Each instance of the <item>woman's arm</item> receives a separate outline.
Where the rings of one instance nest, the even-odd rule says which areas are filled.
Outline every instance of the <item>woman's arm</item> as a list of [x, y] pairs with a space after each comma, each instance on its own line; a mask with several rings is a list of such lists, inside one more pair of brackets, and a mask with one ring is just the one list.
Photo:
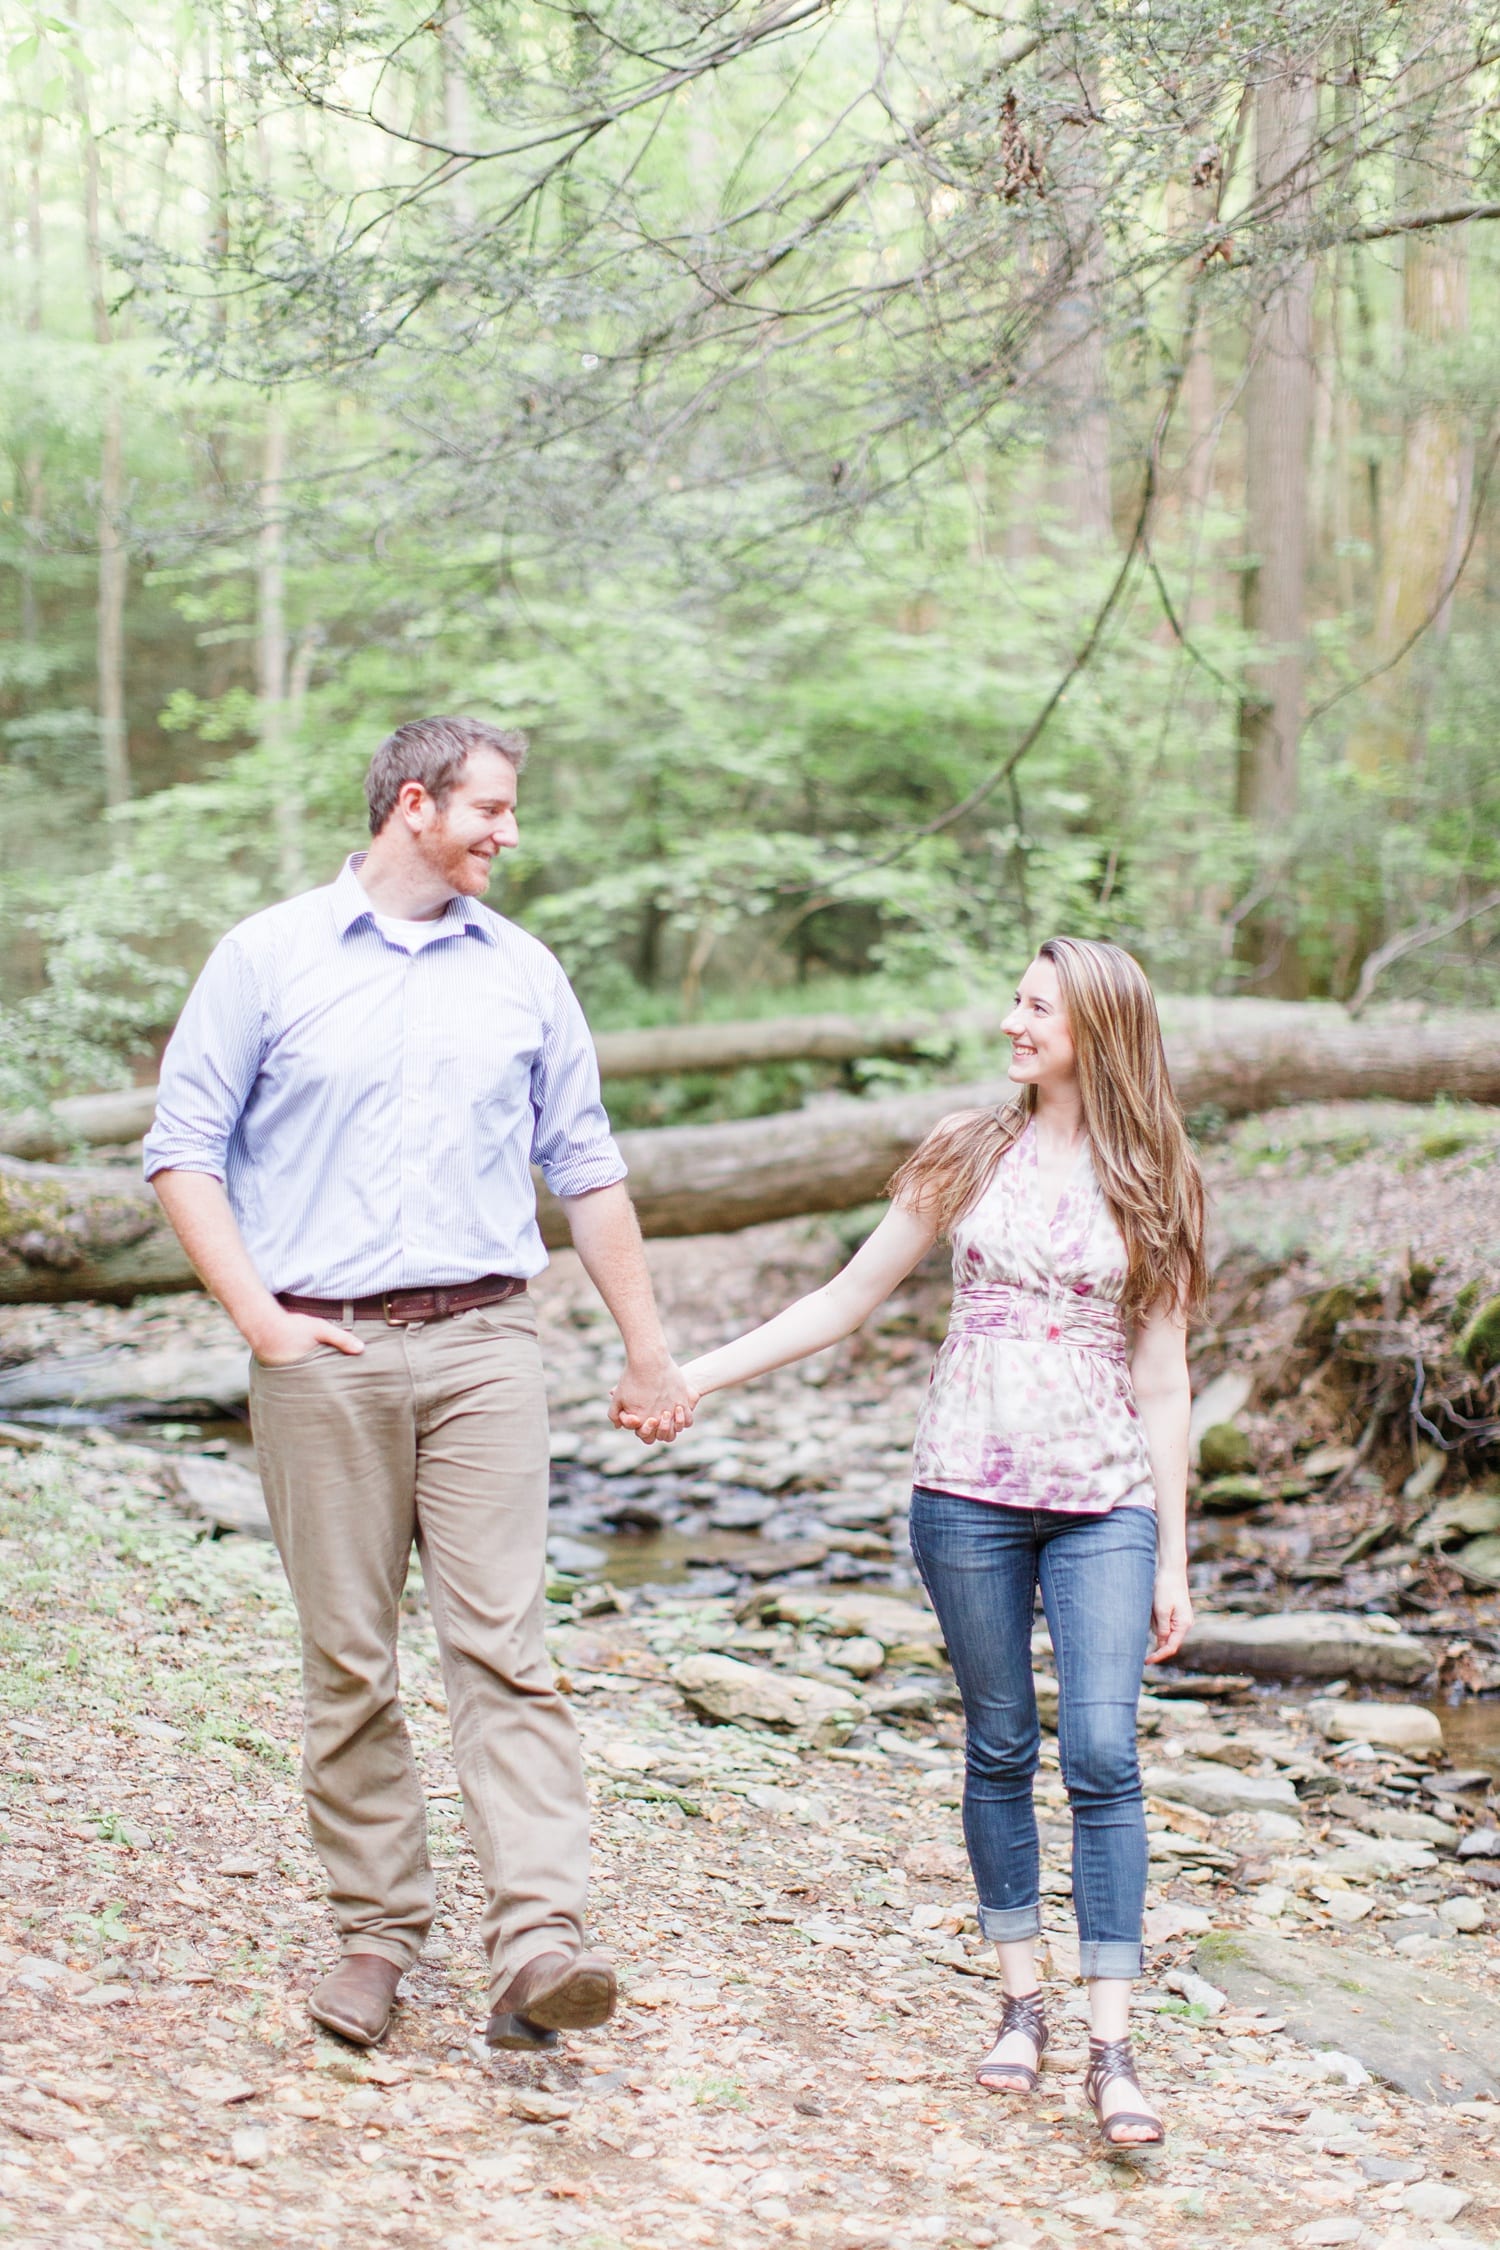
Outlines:
[[[742, 1384], [771, 1370], [814, 1354], [854, 1332], [919, 1262], [936, 1240], [936, 1227], [903, 1204], [895, 1204], [849, 1264], [833, 1280], [798, 1301], [767, 1322], [730, 1343], [684, 1364], [681, 1372], [695, 1400], [712, 1391]], [[611, 1418], [648, 1436], [648, 1426], [629, 1414], [612, 1413]]]
[[1147, 1661], [1161, 1663], [1178, 1652], [1193, 1618], [1187, 1576], [1186, 1499], [1191, 1394], [1186, 1355], [1186, 1319], [1179, 1310], [1172, 1308], [1151, 1313], [1138, 1327], [1131, 1356], [1132, 1385], [1144, 1429], [1155, 1484], [1158, 1525], [1158, 1552], [1153, 1624], [1156, 1639]]

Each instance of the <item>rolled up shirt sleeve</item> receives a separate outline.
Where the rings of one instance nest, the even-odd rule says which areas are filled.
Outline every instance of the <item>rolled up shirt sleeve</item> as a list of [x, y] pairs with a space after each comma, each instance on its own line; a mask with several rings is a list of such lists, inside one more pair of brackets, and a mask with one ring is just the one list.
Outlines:
[[583, 1011], [559, 967], [546, 1033], [532, 1072], [531, 1098], [534, 1114], [533, 1157], [554, 1196], [561, 1198], [579, 1196], [616, 1183], [627, 1177], [627, 1168], [612, 1135], [601, 1095], [597, 1058]]
[[215, 948], [193, 988], [163, 1057], [154, 1123], [144, 1143], [143, 1160], [146, 1179], [171, 1169], [226, 1177], [230, 1141], [256, 1080], [264, 1049], [264, 1013], [253, 969], [233, 934]]

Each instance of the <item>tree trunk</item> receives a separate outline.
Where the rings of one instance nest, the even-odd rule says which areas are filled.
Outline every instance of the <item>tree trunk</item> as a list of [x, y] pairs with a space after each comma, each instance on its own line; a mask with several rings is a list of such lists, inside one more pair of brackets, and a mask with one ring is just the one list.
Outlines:
[[[446, 0], [438, 19], [442, 83], [444, 140], [449, 149], [468, 151], [474, 144], [463, 13], [459, 0]], [[473, 198], [469, 187], [470, 171], [466, 165], [454, 177], [451, 189], [452, 206], [460, 225], [467, 227], [473, 219]]]
[[1094, 85], [1090, 72], [1078, 62], [1057, 91], [1073, 94], [1070, 113], [1055, 134], [1047, 158], [1057, 189], [1052, 208], [1060, 230], [1052, 245], [1051, 301], [1040, 372], [1050, 391], [1051, 497], [1067, 529], [1091, 543], [1102, 545], [1112, 539], [1111, 433], [1106, 356], [1106, 292], [1110, 275], [1108, 250], [1099, 224], [1101, 189]]
[[[106, 802], [111, 808], [129, 801], [131, 785], [125, 698], [125, 647], [124, 626], [129, 556], [124, 536], [123, 416], [116, 379], [106, 360], [103, 364], [104, 404], [97, 517], [98, 562], [96, 624], [97, 705]], [[85, 242], [95, 343], [105, 351], [114, 339], [106, 292], [100, 217], [100, 167], [98, 143], [92, 129], [82, 71], [74, 79], [83, 144]]]
[[124, 504], [123, 419], [118, 399], [112, 391], [106, 403], [102, 444], [98, 523], [97, 662], [99, 719], [106, 802], [111, 808], [125, 804], [132, 794], [125, 698], [125, 615], [128, 573], [128, 552], [122, 528]]
[[[20, 477], [23, 521], [21, 544], [21, 639], [26, 646], [34, 646], [40, 637], [40, 609], [37, 586], [37, 560], [41, 552], [45, 495], [43, 461], [39, 445], [29, 444], [22, 459]], [[26, 327], [29, 333], [40, 334], [43, 325], [44, 232], [42, 218], [41, 163], [44, 145], [44, 118], [38, 113], [28, 125], [26, 187], [27, 269]]]
[[[993, 1079], [974, 1086], [942, 1086], [875, 1101], [837, 1099], [797, 1112], [720, 1125], [666, 1128], [620, 1135], [634, 1197], [647, 1235], [689, 1235], [733, 1230], [776, 1219], [852, 1207], [877, 1197], [892, 1170], [939, 1118], [958, 1108], [994, 1105], [1012, 1092], [1007, 1080]], [[1414, 1102], [1447, 1096], [1500, 1104], [1500, 1012], [1419, 1019], [1401, 1008], [1351, 1021], [1337, 1006], [1195, 999], [1167, 1003], [1163, 1012], [1175, 1086], [1186, 1108], [1213, 1105], [1234, 1117], [1292, 1101], [1380, 1096]], [[131, 1174], [21, 1163], [0, 1157], [0, 1304], [92, 1298], [115, 1300], [196, 1285], [150, 1193]], [[539, 1187], [543, 1237], [554, 1246], [568, 1239], [561, 1208]]]
[[[1304, 699], [1307, 571], [1307, 477], [1313, 397], [1312, 321], [1315, 266], [1304, 245], [1311, 214], [1311, 160], [1317, 121], [1317, 86], [1307, 66], [1288, 61], [1258, 89], [1256, 105], [1255, 195], [1262, 214], [1275, 214], [1286, 234], [1285, 252], [1258, 324], [1245, 386], [1247, 552], [1243, 580], [1243, 622], [1258, 651], [1247, 667], [1239, 717], [1236, 808], [1269, 839], [1293, 818], [1298, 796], [1298, 750]], [[1273, 904], [1240, 924], [1240, 954], [1261, 990], [1295, 995], [1302, 987], [1294, 937]]]
[[[1212, 341], [1195, 285], [1198, 267], [1192, 267], [1183, 291], [1185, 362], [1182, 389], [1185, 442], [1180, 484], [1180, 508], [1189, 575], [1182, 603], [1182, 620], [1189, 629], [1211, 622], [1217, 609], [1206, 542], [1206, 520], [1213, 497], [1213, 476], [1219, 433]], [[1199, 150], [1190, 185], [1173, 193], [1174, 215], [1184, 220], [1189, 240], [1201, 242], [1217, 219], [1223, 179], [1223, 156], [1216, 145]]]
[[210, 17], [203, 29], [201, 48], [203, 118], [210, 156], [206, 246], [210, 270], [215, 282], [211, 319], [216, 336], [222, 338], [227, 322], [227, 304], [223, 292], [223, 268], [230, 248], [230, 172], [224, 67], [220, 47], [224, 32]]
[[257, 682], [260, 734], [271, 788], [280, 884], [284, 896], [302, 889], [305, 880], [300, 799], [288, 760], [288, 637], [285, 609], [285, 543], [284, 488], [287, 447], [286, 425], [280, 403], [273, 401], [266, 423], [260, 496], [261, 525], [257, 566]]
[[[1429, 626], [1440, 638], [1446, 634], [1455, 579], [1467, 532], [1473, 473], [1473, 436], [1464, 412], [1442, 396], [1443, 378], [1429, 388], [1426, 366], [1469, 334], [1469, 227], [1462, 225], [1407, 235], [1403, 249], [1403, 374], [1416, 377], [1419, 403], [1407, 419], [1399, 472], [1377, 583], [1373, 665], [1391, 665], [1412, 638]], [[1427, 6], [1413, 22], [1412, 43], [1419, 53], [1411, 72], [1415, 93], [1430, 93], [1403, 169], [1407, 200], [1439, 202], [1458, 195], [1469, 176], [1462, 73], [1472, 45], [1464, 13]], [[1369, 711], [1350, 742], [1349, 757], [1357, 770], [1373, 775], [1409, 767], [1419, 753], [1423, 730], [1421, 666], [1398, 662], [1373, 683]]]

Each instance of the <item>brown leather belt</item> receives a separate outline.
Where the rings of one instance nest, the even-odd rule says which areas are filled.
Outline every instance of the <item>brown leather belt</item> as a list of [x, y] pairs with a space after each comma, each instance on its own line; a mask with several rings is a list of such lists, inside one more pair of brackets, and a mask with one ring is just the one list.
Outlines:
[[406, 1325], [442, 1319], [500, 1303], [528, 1289], [524, 1278], [490, 1275], [465, 1283], [429, 1287], [400, 1289], [353, 1299], [323, 1299], [278, 1292], [277, 1300], [286, 1311], [345, 1324], [361, 1320], [382, 1320], [390, 1325]]

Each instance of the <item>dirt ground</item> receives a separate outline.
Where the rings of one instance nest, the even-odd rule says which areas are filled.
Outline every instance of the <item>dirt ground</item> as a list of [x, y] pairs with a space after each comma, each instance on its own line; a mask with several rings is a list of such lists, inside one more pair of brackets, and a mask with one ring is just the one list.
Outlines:
[[[1253, 1804], [1210, 1818], [1153, 1796], [1149, 1955], [1137, 2044], [1172, 2131], [1160, 2157], [1106, 2156], [1081, 2095], [1085, 1997], [1073, 1971], [1065, 1805], [1048, 1736], [1041, 1785], [1053, 2044], [1038, 2098], [1006, 2103], [972, 2083], [999, 2008], [960, 1848], [958, 1726], [940, 1691], [922, 1717], [832, 1750], [694, 1718], [670, 1674], [695, 1649], [767, 1658], [769, 1641], [709, 1579], [610, 1602], [588, 1588], [557, 1603], [554, 1649], [579, 1721], [597, 1813], [594, 1929], [620, 1962], [625, 2000], [613, 2024], [542, 2059], [486, 2056], [474, 1872], [465, 1846], [430, 1624], [415, 1582], [403, 1626], [404, 1699], [427, 1786], [441, 1919], [384, 2047], [368, 2057], [314, 2031], [303, 2002], [334, 1950], [296, 1788], [297, 1662], [294, 1622], [273, 1552], [258, 1539], [217, 1538], [165, 1506], [148, 1456], [106, 1432], [18, 1433], [0, 1451], [0, 2240], [39, 2249], [296, 2241], [314, 2250], [366, 2240], [470, 2250], [511, 2241], [607, 2250], [812, 2244], [818, 2250], [1125, 2241], [1171, 2250], [1242, 2241], [1397, 2250], [1500, 2244], [1500, 2100], [1470, 2091], [1464, 2039], [1500, 2019], [1500, 1916], [1449, 1849], [1372, 1858], [1361, 1805], [1395, 1804], [1410, 1767], [1335, 1753], [1309, 1729], [1305, 1692], [1153, 1711], [1150, 1757], [1222, 1758], [1221, 1773], [1296, 1777], [1309, 1802], [1280, 1828]], [[1426, 1243], [1459, 1273], [1496, 1272], [1493, 1143], [1417, 1157], [1301, 1142], [1278, 1158], [1239, 1141], [1221, 1157], [1220, 1226], [1319, 1239], [1339, 1259]], [[849, 1489], [875, 1496], [897, 1480], [928, 1347], [896, 1307], [877, 1360], [852, 1348], [830, 1377], [788, 1378], [746, 1422], [726, 1403], [701, 1442], [697, 1476], [776, 1486], [803, 1424], [849, 1446]], [[1413, 2043], [1450, 2057], [1445, 2100], [1416, 2100], [1295, 2013], [1192, 1981], [1199, 1944], [1283, 1935], [1335, 1986], [1369, 1962], [1408, 1996]], [[705, 1271], [701, 1245], [653, 1246], [664, 1296], [702, 1342], [828, 1268], [828, 1234], [786, 1228]], [[595, 1411], [611, 1348], [566, 1257], [542, 1290], [564, 1463], [620, 1473]], [[5, 1353], [132, 1343], [141, 1330], [214, 1333], [211, 1309], [182, 1303], [139, 1311], [11, 1316]], [[826, 1679], [836, 1647], [782, 1635], [779, 1661]], [[1482, 1790], [1458, 1825], [1483, 1830]]]

